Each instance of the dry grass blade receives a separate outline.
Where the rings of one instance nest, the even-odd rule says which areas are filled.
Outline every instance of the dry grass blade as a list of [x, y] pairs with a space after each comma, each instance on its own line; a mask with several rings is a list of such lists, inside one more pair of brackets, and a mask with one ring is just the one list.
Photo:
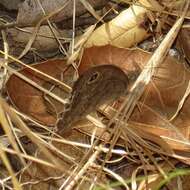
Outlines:
[[36, 37], [38, 31], [40, 27], [40, 26], [42, 23], [43, 22], [47, 20], [64, 9], [65, 7], [69, 2], [69, 1], [66, 3], [64, 3], [66, 4], [57, 10], [48, 15], [47, 15], [44, 17], [39, 21], [34, 29], [34, 30], [30, 39], [27, 44], [25, 48], [20, 55], [18, 59], [21, 59], [30, 49]]
[[56, 100], [63, 104], [66, 104], [67, 102], [53, 93], [52, 93], [48, 90], [47, 90], [36, 83], [22, 74], [17, 71], [16, 71], [10, 67], [8, 66], [3, 66], [6, 68], [12, 73], [13, 73], [20, 78], [30, 84], [36, 88], [40, 90], [46, 94], [50, 96]]
[[[55, 168], [57, 167], [53, 164], [41, 159], [36, 158], [32, 156], [20, 153], [22, 154], [19, 155], [26, 159], [36, 163], [38, 163], [45, 166], [53, 168], [57, 169]], [[18, 155], [18, 152], [15, 151], [11, 149], [5, 147], [1, 147], [2, 151], [6, 152], [11, 154]]]
[[171, 121], [177, 116], [179, 112], [182, 108], [187, 97], [189, 96], [190, 92], [190, 80], [189, 83], [187, 87], [186, 91], [184, 95], [179, 103], [178, 107], [176, 112], [169, 121]]
[[73, 188], [78, 181], [84, 174], [88, 168], [92, 165], [93, 165], [94, 161], [98, 158], [97, 157], [99, 154], [101, 150], [101, 147], [100, 149], [95, 151], [91, 156], [89, 159], [79, 171], [78, 168], [75, 168], [70, 176], [65, 181], [59, 189], [60, 190], [64, 188], [64, 190], [69, 190], [73, 189]]
[[93, 32], [96, 26], [96, 24], [91, 26], [90, 26], [80, 38], [76, 38], [75, 41], [75, 46], [72, 48], [75, 50], [69, 58], [68, 57], [67, 63], [69, 64], [73, 63], [77, 58], [78, 60], [79, 54], [80, 56], [81, 51], [83, 48], [83, 46]]
[[[52, 14], [54, 15], [50, 14], [52, 15], [49, 17], [49, 15], [47, 19], [46, 17], [47, 21], [47, 22], [50, 28], [53, 35], [57, 41], [60, 47], [61, 51], [63, 51], [63, 52], [66, 56], [67, 58], [68, 56], [68, 55], [62, 44], [59, 39], [59, 38], [56, 34], [53, 29], [53, 27], [49, 19], [49, 18], [57, 14], [58, 13], [63, 9], [69, 4], [69, 1], [68, 1], [63, 5], [65, 6], [63, 6], [59, 9]], [[39, 0], [37, 1], [39, 5], [39, 6], [43, 12], [44, 16], [46, 16], [46, 14], [45, 10], [44, 10], [42, 5], [40, 1]]]
[[11, 176], [13, 184], [15, 190], [22, 190], [22, 189], [17, 179], [18, 178], [16, 178], [11, 166], [7, 157], [4, 151], [3, 150], [3, 146], [0, 142], [0, 156], [8, 171]]
[[[27, 44], [18, 58], [25, 56], [36, 42], [41, 24], [45, 24], [52, 30], [53, 26], [49, 18], [60, 12], [68, 3], [73, 3], [68, 11], [72, 14], [70, 18], [63, 19], [63, 24], [58, 22], [55, 31], [61, 30], [65, 23], [73, 24], [72, 36], [69, 40], [70, 44], [64, 44], [65, 48], [71, 47], [67, 53], [60, 42], [59, 32], [53, 35], [54, 43], [62, 48], [56, 53], [60, 55], [60, 50], [67, 59], [63, 61], [55, 59], [56, 64], [42, 65], [28, 66], [21, 61], [9, 55], [8, 51], [0, 51], [4, 58], [1, 65], [7, 72], [13, 75], [12, 96], [8, 96], [13, 103], [20, 102], [27, 107], [26, 111], [15, 104], [18, 110], [9, 105], [4, 99], [0, 97], [0, 117], [3, 128], [9, 139], [4, 142], [10, 141], [13, 147], [9, 148], [0, 145], [0, 158], [10, 174], [0, 182], [11, 186], [15, 189], [27, 188], [38, 189], [62, 189], [66, 190], [79, 189], [107, 189], [112, 190], [116, 189], [139, 190], [152, 189], [151, 184], [168, 177], [163, 165], [166, 163], [171, 166], [170, 171], [181, 161], [188, 159], [186, 163], [190, 163], [189, 153], [190, 149], [190, 141], [186, 139], [189, 134], [185, 136], [188, 128], [184, 129], [186, 126], [178, 131], [178, 126], [173, 119], [178, 116], [190, 92], [190, 84], [182, 90], [174, 90], [181, 92], [179, 100], [174, 98], [175, 106], [165, 98], [165, 93], [169, 100], [171, 95], [162, 87], [161, 74], [168, 77], [166, 88], [173, 88], [173, 79], [169, 74], [176, 70], [173, 66], [169, 67], [170, 61], [166, 70], [171, 72], [163, 72], [159, 70], [161, 62], [165, 65], [165, 58], [181, 27], [190, 4], [190, 0], [184, 0], [184, 11], [181, 16], [177, 17], [175, 25], [170, 19], [163, 21], [162, 18], [170, 18], [163, 10], [173, 11], [164, 4], [169, 0], [163, 0], [163, 4], [155, 0], [129, 0], [111, 1], [121, 13], [115, 17], [110, 10], [108, 17], [115, 18], [107, 23], [98, 14], [107, 14], [107, 7], [103, 7], [101, 12], [96, 13], [89, 3], [92, 0], [67, 0], [65, 5], [48, 15], [43, 1], [36, 0], [36, 4], [42, 14], [33, 31]], [[89, 56], [89, 60], [98, 57], [103, 60], [101, 53], [107, 55], [111, 65], [119, 60], [123, 63], [131, 63], [123, 55], [127, 54], [124, 47], [133, 47], [148, 38], [147, 42], [153, 38], [153, 44], [163, 33], [165, 38], [152, 56], [148, 55], [132, 54], [130, 61], [139, 66], [134, 57], [139, 57], [146, 66], [142, 66], [142, 71], [138, 78], [125, 86], [131, 91], [123, 102], [123, 97], [112, 104], [113, 111], [109, 114], [100, 113], [96, 115], [100, 120], [89, 115], [85, 116], [90, 122], [86, 121], [75, 108], [71, 120], [77, 115], [81, 121], [70, 127], [68, 133], [62, 133], [63, 138], [53, 131], [58, 119], [66, 120], [63, 114], [70, 108], [63, 104], [69, 103], [65, 99], [68, 94], [62, 95], [55, 90], [71, 92], [72, 88], [57, 79], [73, 84], [73, 80], [69, 78], [72, 74], [66, 64], [72, 64], [80, 78], [83, 74], [80, 70], [86, 47], [110, 44], [118, 48], [116, 56], [116, 61], [111, 55], [115, 55], [114, 50], [110, 51], [110, 55], [98, 48], [96, 56]], [[77, 19], [82, 20], [90, 15], [86, 12], [77, 18], [77, 2], [97, 19], [96, 24], [91, 26], [79, 37], [74, 37], [83, 32], [78, 26]], [[36, 155], [31, 157], [28, 152], [34, 147], [19, 151], [20, 146], [25, 147], [25, 139], [19, 144], [19, 137], [24, 135], [37, 150]], [[24, 169], [19, 169], [19, 175], [14, 174], [11, 163], [19, 158], [23, 161], [30, 161]], [[23, 70], [18, 71], [11, 67], [12, 59], [22, 66]], [[145, 89], [150, 84], [156, 82], [153, 86], [146, 97]], [[80, 95], [76, 104], [79, 105], [80, 98], [91, 93], [89, 89], [84, 96]], [[39, 55], [39, 59], [44, 58], [41, 50], [34, 55]], [[87, 62], [86, 69], [90, 69], [94, 65]], [[129, 71], [126, 75], [131, 80], [129, 66], [125, 66]], [[157, 73], [159, 81], [151, 81]], [[181, 77], [175, 85], [182, 86]], [[92, 100], [87, 104], [95, 109]], [[87, 84], [85, 79], [79, 91]], [[6, 153], [11, 156], [11, 162], [6, 157]], [[46, 51], [47, 56], [56, 56]], [[120, 88], [120, 81], [114, 86]], [[107, 85], [105, 89], [99, 91], [106, 93]], [[109, 46], [104, 46], [105, 50], [109, 50]], [[183, 77], [187, 85], [188, 78]], [[170, 31], [165, 36], [169, 25]], [[30, 129], [31, 122], [35, 129]], [[118, 2], [127, 2], [127, 6], [123, 4]], [[30, 87], [25, 89], [23, 83]], [[51, 112], [48, 106], [55, 109]], [[75, 92], [73, 89], [70, 100]], [[99, 64], [102, 60], [93, 62]], [[109, 61], [102, 61], [104, 65]], [[61, 112], [57, 111], [60, 105]], [[176, 160], [175, 164], [169, 161]], [[87, 26], [85, 21], [83, 29]], [[70, 101], [70, 106], [75, 101]], [[60, 127], [65, 127], [64, 122]], [[22, 82], [16, 82], [15, 78]], [[153, 97], [150, 101], [148, 96]], [[40, 119], [47, 121], [43, 123]], [[171, 79], [171, 86], [168, 80]], [[118, 91], [113, 87], [114, 92]], [[172, 115], [171, 120], [167, 119]], [[96, 100], [96, 95], [92, 97]], [[100, 96], [101, 101], [104, 96]], [[26, 173], [31, 174], [26, 177]], [[97, 25], [100, 21], [101, 26]], [[81, 111], [82, 106], [78, 107]], [[115, 184], [111, 183], [116, 180]], [[135, 80], [133, 87], [131, 86]]]
[[[7, 65], [8, 63], [8, 55], [9, 47], [7, 41], [6, 35], [4, 30], [2, 30], [1, 33], [2, 33], [2, 37], [4, 44], [4, 48], [5, 54], [4, 55], [5, 63], [3, 64]], [[4, 68], [4, 81], [3, 81], [5, 84], [7, 77], [7, 70], [8, 69]]]
[[[0, 119], [1, 117], [0, 121], [2, 122], [0, 122], [4, 131], [8, 137], [9, 140], [11, 144], [16, 151], [20, 159], [23, 164], [23, 165], [27, 165], [26, 164], [24, 160], [20, 155], [21, 153], [19, 148], [15, 140], [13, 132], [11, 130], [11, 126], [7, 119], [7, 118], [1, 105], [0, 106]], [[4, 65], [6, 65], [7, 67], [8, 61], [8, 50], [9, 50], [7, 41], [6, 36], [4, 31], [2, 31], [2, 35], [4, 43], [5, 55], [4, 54], [5, 60], [5, 61]], [[7, 69], [4, 67], [4, 82], [6, 81], [7, 75]]]
[[20, 59], [25, 55], [26, 55], [29, 50], [30, 50], [32, 45], [35, 40], [40, 27], [41, 22], [40, 24], [36, 26], [33, 30], [32, 34], [28, 42], [25, 47], [25, 48], [19, 56], [18, 59]]
[[[57, 83], [58, 84], [62, 85], [63, 89], [67, 92], [71, 92], [72, 89], [67, 85], [59, 80], [58, 80], [53, 77], [49, 76], [49, 75], [42, 72], [37, 69], [33, 68], [33, 67], [23, 63], [23, 62], [17, 59], [10, 55], [8, 55], [8, 59], [9, 58], [14, 61], [20, 64], [25, 67], [30, 69], [35, 72], [45, 77], [46, 77], [51, 80]], [[0, 50], [0, 53], [4, 55], [6, 54], [4, 52]]]
[[126, 190], [130, 190], [130, 189], [125, 181], [122, 177], [110, 170], [104, 167], [103, 170], [109, 174], [111, 176], [112, 176], [120, 182], [126, 189]]
[[[23, 118], [24, 118], [30, 121], [40, 128], [45, 130], [51, 134], [52, 134], [56, 137], [61, 137], [52, 131], [46, 126], [40, 124], [33, 120], [29, 117], [19, 112], [13, 108], [11, 108], [13, 111], [14, 112]], [[67, 158], [69, 161], [74, 163], [75, 165], [74, 159], [61, 151], [51, 144], [44, 142], [48, 147], [52, 151], [56, 153], [57, 153], [65, 158]], [[38, 137], [39, 137], [46, 140], [53, 141], [54, 138], [45, 136], [38, 134], [36, 134], [32, 132], [34, 135], [38, 135]], [[68, 143], [68, 141], [63, 139], [63, 137], [61, 140], [57, 138], [56, 138], [55, 142], [65, 142], [65, 144], [69, 144], [74, 145], [73, 143]], [[19, 133], [20, 133], [22, 132], [18, 129], [14, 129]]]
[[[127, 136], [125, 130], [124, 132], [123, 130], [123, 137], [122, 137], [124, 140], [128, 138], [126, 137], [129, 136], [133, 137], [141, 146], [145, 147], [150, 150], [151, 150], [160, 154], [164, 154], [166, 155], [173, 156], [174, 154], [173, 150], [170, 147], [162, 138], [152, 134], [147, 134], [147, 132], [140, 131], [139, 133], [139, 130], [134, 130], [134, 128], [131, 129], [127, 124], [123, 123], [120, 124], [122, 124], [126, 127], [128, 128], [127, 131]], [[153, 146], [151, 145], [146, 141], [144, 139], [150, 140], [154, 139], [160, 147]], [[143, 140], [141, 137], [141, 135], [144, 138]], [[151, 137], [153, 138], [150, 138]]]
[[101, 20], [100, 16], [98, 15], [88, 1], [84, 0], [80, 0], [80, 1], [89, 12], [98, 20]]
[[[159, 175], [157, 174], [153, 174], [148, 176], [147, 177], [148, 184], [149, 183], [156, 181], [159, 177]], [[138, 189], [136, 190], [142, 190], [146, 189], [146, 181], [144, 180], [142, 180], [138, 186]]]
[[26, 164], [23, 158], [21, 157], [23, 156], [20, 156], [21, 153], [19, 148], [16, 142], [12, 131], [11, 130], [9, 123], [4, 112], [2, 105], [0, 105], [0, 118], [1, 124], [3, 128], [3, 129], [7, 136], [11, 144], [17, 153], [19, 157], [23, 164], [23, 165], [27, 165]]
[[0, 99], [2, 106], [4, 109], [9, 115], [17, 127], [21, 129], [21, 131], [33, 141], [40, 149], [46, 156], [49, 160], [53, 162], [57, 169], [64, 171], [65, 169], [60, 163], [55, 156], [54, 157], [47, 148], [47, 144], [38, 136], [31, 132], [31, 131], [19, 117], [10, 107], [3, 99]]
[[[11, 144], [16, 151], [20, 159], [24, 166], [25, 164], [26, 166], [25, 160], [22, 158], [20, 150], [16, 142], [12, 131], [11, 130], [9, 123], [2, 107], [2, 105], [0, 105], [0, 118], [2, 119], [0, 119], [2, 127], [4, 130], [4, 131], [8, 137], [9, 140]], [[2, 34], [4, 42], [5, 56], [4, 54], [5, 60], [5, 61], [4, 65], [6, 65], [7, 67], [8, 61], [8, 48], [9, 50], [8, 46], [5, 33], [6, 32], [2, 31]], [[7, 69], [4, 67], [4, 82], [5, 82], [7, 75], [6, 77], [7, 73]]]

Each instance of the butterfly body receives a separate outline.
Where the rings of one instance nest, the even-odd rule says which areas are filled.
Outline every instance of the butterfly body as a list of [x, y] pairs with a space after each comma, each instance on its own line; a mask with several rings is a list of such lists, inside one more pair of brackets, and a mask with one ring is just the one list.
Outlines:
[[87, 115], [95, 110], [99, 106], [110, 101], [114, 100], [127, 93], [129, 89], [130, 80], [125, 72], [120, 68], [114, 65], [101, 65], [95, 66], [90, 68], [81, 75], [75, 83], [72, 91], [68, 108], [64, 112], [58, 122], [57, 127], [59, 132], [63, 131], [68, 128], [74, 123], [83, 118]]

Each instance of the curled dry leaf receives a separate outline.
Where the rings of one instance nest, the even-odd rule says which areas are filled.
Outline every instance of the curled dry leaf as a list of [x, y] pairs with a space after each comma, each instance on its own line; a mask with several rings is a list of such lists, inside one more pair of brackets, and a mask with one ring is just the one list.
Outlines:
[[[73, 1], [69, 0], [58, 0], [54, 1], [44, 0], [40, 1], [41, 5], [37, 1], [33, 0], [25, 0], [20, 6], [18, 13], [17, 19], [17, 23], [20, 25], [29, 26], [33, 26], [41, 20], [44, 16], [44, 15], [43, 11], [41, 7], [43, 7], [44, 10], [46, 15], [48, 15], [63, 7], [63, 9], [58, 13], [51, 18], [52, 21], [57, 22], [64, 20], [73, 16]], [[81, 0], [76, 0], [76, 15], [81, 14], [87, 11], [80, 1]], [[99, 0], [93, 1], [95, 0], [89, 0], [89, 2], [94, 8], [100, 6], [104, 5], [106, 1], [104, 0]]]
[[142, 41], [147, 38], [151, 34], [148, 32], [148, 28], [146, 25], [148, 22], [148, 14], [152, 13], [146, 9], [140, 6], [133, 5], [127, 9], [123, 11], [115, 18], [109, 22], [102, 25], [95, 30], [86, 42], [85, 47], [100, 46], [102, 46], [108, 44], [120, 47], [130, 47]]

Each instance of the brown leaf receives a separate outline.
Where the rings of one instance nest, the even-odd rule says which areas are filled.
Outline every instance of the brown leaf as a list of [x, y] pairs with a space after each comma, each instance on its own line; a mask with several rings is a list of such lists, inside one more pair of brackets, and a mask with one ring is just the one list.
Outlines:
[[[55, 124], [56, 119], [55, 110], [53, 115], [50, 110], [54, 109], [48, 108], [48, 104], [47, 100], [48, 98], [49, 102], [54, 101], [52, 104], [58, 105], [57, 107], [57, 111], [58, 113], [60, 109], [63, 109], [63, 105], [59, 102], [58, 102], [47, 96], [42, 92], [29, 84], [15, 75], [11, 75], [6, 85], [7, 90], [9, 97], [14, 105], [22, 112], [29, 116], [31, 116], [38, 121], [42, 123], [47, 125], [51, 125]], [[59, 80], [61, 80], [61, 75], [63, 72], [66, 66], [65, 67], [65, 62], [62, 60], [49, 60], [33, 66], [35, 68]], [[35, 82], [39, 85], [49, 90], [51, 89], [51, 87], [55, 85], [55, 83], [48, 79], [35, 72], [34, 72], [27, 68], [20, 70], [22, 74]], [[68, 84], [69, 80], [68, 77], [71, 77], [72, 68], [66, 72], [64, 76], [65, 76], [64, 81], [65, 79]], [[62, 89], [62, 96], [67, 96], [67, 92], [66, 94]], [[55, 88], [61, 88], [58, 84]]]
[[[146, 89], [138, 104], [130, 118], [131, 124], [135, 131], [144, 130], [143, 136], [150, 140], [151, 139], [156, 142], [156, 136], [164, 136], [171, 139], [164, 139], [172, 149], [189, 151], [189, 147], [182, 142], [175, 142], [175, 140], [179, 140], [182, 135], [189, 140], [189, 108], [190, 100], [188, 96], [180, 112], [175, 119], [170, 122], [169, 120], [175, 113], [177, 111], [178, 105], [186, 90], [190, 77], [185, 67], [174, 59], [168, 56], [158, 69], [151, 82]], [[56, 113], [63, 109], [59, 102], [54, 101], [52, 98], [48, 97], [48, 100], [44, 101], [44, 94], [38, 90], [23, 81], [17, 77], [13, 75], [7, 83], [7, 87], [9, 95], [15, 105], [24, 113], [33, 117], [39, 121], [48, 125], [52, 125], [55, 124], [56, 118]], [[79, 67], [79, 74], [81, 74], [94, 65], [100, 65], [109, 64], [118, 66], [128, 74], [132, 71], [134, 72], [140, 69], [143, 69], [151, 56], [151, 54], [139, 49], [123, 49], [107, 45], [107, 46], [87, 48], [84, 52]], [[60, 61], [52, 61], [34, 66], [37, 68], [55, 77], [60, 76], [64, 63]], [[48, 80], [33, 73], [27, 69], [25, 69], [21, 72], [44, 87], [48, 89], [53, 85], [48, 86]], [[47, 102], [51, 102], [53, 109], [56, 108], [57, 111], [51, 112], [52, 109], [47, 109]], [[112, 118], [114, 112], [112, 113], [107, 109], [107, 114], [108, 118]], [[116, 109], [119, 107], [120, 103], [116, 103], [113, 108]], [[151, 137], [151, 134], [155, 135], [155, 139]], [[56, 93], [63, 90], [53, 91]], [[81, 129], [85, 131], [85, 127]]]
[[[168, 57], [165, 60], [157, 70], [157, 71], [151, 82], [147, 87], [143, 95], [140, 100], [138, 105], [133, 112], [130, 119], [131, 123], [135, 122], [140, 124], [139, 131], [140, 129], [157, 136], [164, 136], [172, 139], [166, 140], [166, 141], [172, 148], [177, 149], [185, 150], [189, 150], [189, 146], [182, 142], [177, 143], [171, 140], [176, 140], [183, 136], [187, 139], [189, 139], [189, 109], [188, 109], [190, 100], [188, 97], [180, 112], [175, 119], [170, 122], [169, 120], [175, 113], [177, 111], [178, 105], [184, 94], [186, 90], [190, 77], [187, 70], [182, 63], [178, 63], [174, 58]], [[91, 67], [97, 65], [111, 64], [119, 67], [124, 70], [127, 75], [131, 71], [135, 71], [139, 68], [143, 69], [151, 56], [151, 54], [146, 52], [139, 49], [133, 49], [133, 50], [118, 48], [108, 45], [107, 46], [97, 47], [93, 47], [85, 50], [79, 67], [79, 73], [82, 74]], [[109, 115], [112, 119], [113, 113]], [[149, 139], [153, 138], [149, 134]], [[120, 105], [115, 104], [116, 108]], [[135, 124], [134, 127], [138, 127]], [[173, 127], [169, 126], [173, 125]]]
[[[33, 31], [36, 30], [32, 27], [26, 27], [22, 30], [14, 29], [16, 28], [7, 29], [8, 32], [11, 38], [10, 39], [10, 43], [14, 45], [16, 44], [14, 43], [19, 43], [19, 47], [23, 47], [31, 40], [33, 35], [35, 35], [36, 36], [33, 43], [31, 44], [34, 49], [40, 52], [52, 51], [56, 51], [54, 50], [59, 47], [58, 46], [56, 39], [55, 39], [53, 34], [52, 31], [53, 30], [54, 34], [58, 36], [62, 36], [67, 37], [69, 36], [67, 32], [59, 30], [59, 34], [57, 30], [53, 29], [50, 29], [49, 26], [44, 25], [40, 27], [38, 32], [37, 34]], [[28, 49], [29, 49], [32, 47], [30, 46]]]
[[[148, 85], [147, 90], [143, 95], [142, 102], [146, 101], [145, 103], [152, 107], [154, 106], [163, 111], [170, 115], [175, 111], [178, 104], [186, 89], [188, 81], [190, 78], [188, 72], [183, 65], [179, 63], [174, 59], [168, 56], [166, 59], [158, 69], [156, 74], [152, 81], [152, 83]], [[147, 52], [143, 51], [139, 49], [127, 49], [119, 48], [112, 46], [108, 45], [106, 46], [96, 47], [96, 46], [87, 49], [84, 52], [79, 68], [79, 74], [81, 74], [91, 67], [95, 65], [100, 65], [109, 64], [118, 66], [128, 74], [132, 71], [137, 71], [137, 69], [143, 69], [151, 56], [151, 54]]]

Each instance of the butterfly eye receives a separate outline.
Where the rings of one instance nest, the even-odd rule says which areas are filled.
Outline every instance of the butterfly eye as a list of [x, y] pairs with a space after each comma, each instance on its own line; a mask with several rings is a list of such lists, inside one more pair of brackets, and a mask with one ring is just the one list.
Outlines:
[[99, 77], [99, 73], [97, 72], [96, 72], [92, 74], [92, 77], [91, 75], [87, 82], [87, 84], [90, 84], [96, 81]]

